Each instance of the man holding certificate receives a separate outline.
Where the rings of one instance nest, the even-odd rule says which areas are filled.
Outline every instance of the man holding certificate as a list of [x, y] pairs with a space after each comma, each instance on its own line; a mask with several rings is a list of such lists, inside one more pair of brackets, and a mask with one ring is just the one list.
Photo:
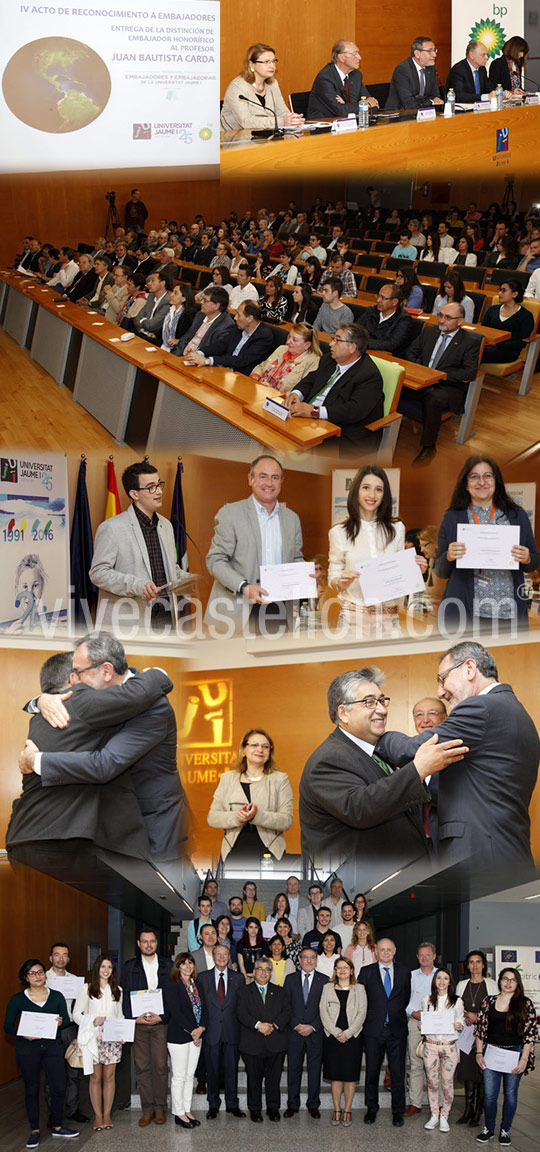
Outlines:
[[153, 1121], [157, 1125], [165, 1123], [168, 1085], [167, 1052], [167, 1028], [164, 1015], [162, 992], [163, 986], [170, 976], [171, 962], [165, 958], [158, 956], [158, 940], [154, 930], [142, 928], [137, 939], [139, 955], [127, 961], [123, 967], [121, 977], [124, 1016], [128, 1019], [134, 1019], [136, 1024], [133, 1054], [143, 1114], [139, 1120], [139, 1127], [146, 1127]]

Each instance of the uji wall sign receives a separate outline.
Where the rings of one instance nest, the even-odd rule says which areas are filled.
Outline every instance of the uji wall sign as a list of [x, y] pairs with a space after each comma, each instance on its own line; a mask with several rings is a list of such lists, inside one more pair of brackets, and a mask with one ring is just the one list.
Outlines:
[[204, 832], [209, 832], [206, 817], [221, 774], [226, 771], [235, 758], [237, 750], [233, 742], [233, 681], [228, 678], [198, 678], [185, 681], [184, 692], [184, 713], [179, 725], [180, 759], [180, 774], [192, 811], [195, 827]]

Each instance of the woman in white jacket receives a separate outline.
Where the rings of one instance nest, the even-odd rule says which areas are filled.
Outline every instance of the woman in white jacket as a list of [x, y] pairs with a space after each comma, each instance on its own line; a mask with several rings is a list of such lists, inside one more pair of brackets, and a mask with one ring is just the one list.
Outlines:
[[[424, 1127], [429, 1131], [439, 1127], [441, 1132], [449, 1132], [448, 1120], [454, 1096], [454, 1078], [459, 1058], [456, 1044], [459, 1032], [464, 1029], [464, 1007], [461, 998], [456, 995], [455, 983], [451, 974], [443, 968], [439, 968], [433, 978], [430, 995], [424, 998], [422, 1005], [422, 1012], [436, 1012], [451, 1011], [453, 1018], [453, 1030], [449, 1033], [422, 1032], [425, 1038], [424, 1059], [431, 1117]], [[442, 1103], [439, 1115], [439, 1094], [442, 1090]]]
[[118, 986], [117, 967], [107, 954], [100, 954], [95, 961], [89, 983], [82, 986], [77, 996], [73, 1010], [73, 1018], [79, 1027], [77, 1040], [82, 1052], [84, 1074], [90, 1076], [89, 1087], [90, 1098], [94, 1112], [94, 1131], [112, 1128], [111, 1113], [115, 1091], [115, 1066], [121, 1060], [122, 1042], [102, 1041], [102, 1030], [106, 1018], [123, 1018], [122, 1003], [122, 989]]
[[287, 774], [279, 771], [275, 762], [273, 741], [266, 731], [252, 728], [243, 737], [235, 763], [220, 778], [207, 819], [210, 826], [223, 829], [224, 833], [221, 849], [221, 857], [225, 861], [233, 852], [235, 863], [253, 863], [260, 859], [263, 852], [271, 852], [276, 859], [281, 859], [286, 847], [283, 833], [292, 825], [294, 804], [292, 791]]

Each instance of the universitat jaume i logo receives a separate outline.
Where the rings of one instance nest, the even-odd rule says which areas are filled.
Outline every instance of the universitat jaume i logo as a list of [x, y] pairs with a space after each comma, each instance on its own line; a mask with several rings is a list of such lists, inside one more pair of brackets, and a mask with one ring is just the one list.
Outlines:
[[508, 128], [496, 129], [496, 153], [509, 152], [509, 132]]
[[500, 55], [504, 44], [506, 40], [506, 32], [498, 22], [489, 18], [478, 20], [473, 26], [469, 34], [469, 40], [482, 43], [488, 51], [489, 58], [493, 58]]
[[203, 127], [199, 132], [199, 136], [201, 140], [206, 141], [212, 139], [212, 130], [208, 127]]

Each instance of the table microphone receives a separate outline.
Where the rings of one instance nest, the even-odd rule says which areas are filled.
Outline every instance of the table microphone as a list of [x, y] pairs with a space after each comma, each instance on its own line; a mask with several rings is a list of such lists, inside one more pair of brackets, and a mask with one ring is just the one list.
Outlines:
[[[252, 138], [283, 139], [285, 134], [283, 129], [279, 127], [277, 115], [274, 107], [272, 104], [272, 111], [274, 116], [275, 124], [274, 130], [268, 129], [252, 130]], [[238, 98], [242, 101], [253, 105], [259, 109], [261, 107], [260, 103], [251, 100], [241, 93]]]

